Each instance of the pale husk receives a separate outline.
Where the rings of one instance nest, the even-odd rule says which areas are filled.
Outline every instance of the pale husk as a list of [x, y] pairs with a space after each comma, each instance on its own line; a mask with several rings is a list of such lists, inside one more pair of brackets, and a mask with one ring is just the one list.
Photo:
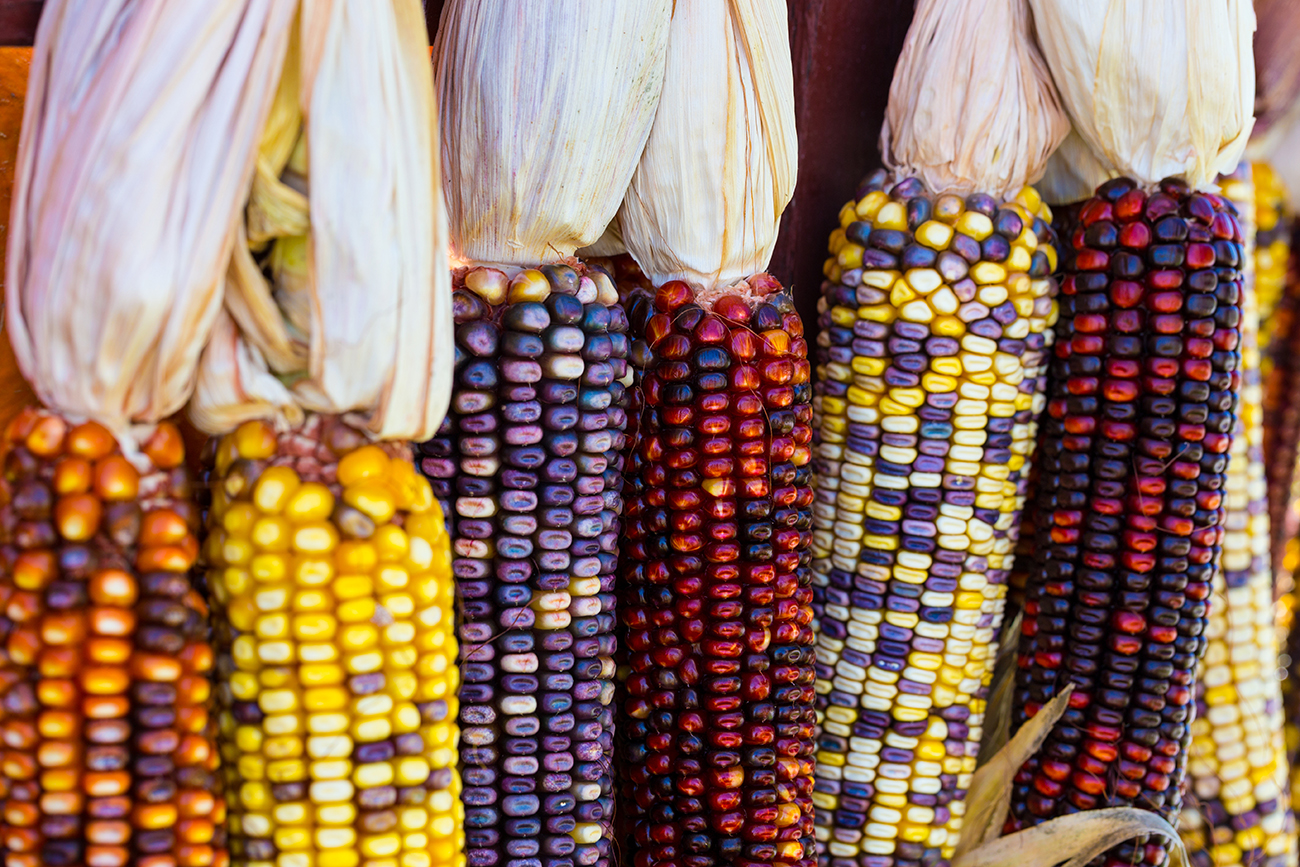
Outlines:
[[975, 772], [966, 799], [966, 819], [951, 862], [952, 867], [1082, 867], [1099, 854], [1117, 844], [1144, 835], [1163, 836], [1168, 842], [1172, 865], [1187, 867], [1187, 855], [1177, 832], [1165, 819], [1149, 811], [1128, 807], [1092, 810], [1057, 818], [1004, 837], [1000, 836], [1007, 816], [1016, 772], [1039, 748], [1065, 710], [1074, 687], [1067, 685], [1058, 696], [1038, 711], [996, 754]]
[[[269, 417], [291, 424], [306, 411], [347, 415], [380, 439], [424, 439], [436, 432], [449, 402], [453, 352], [450, 275], [441, 187], [435, 107], [422, 8], [418, 0], [310, 0], [301, 4], [300, 35], [282, 83], [296, 92], [296, 99], [279, 98], [264, 140], [247, 215], [248, 246], [234, 253], [227, 283], [226, 311], [206, 352], [190, 414], [209, 433], [224, 433], [246, 418]], [[265, 279], [247, 253], [268, 245], [272, 283]]]
[[977, 850], [979, 845], [995, 838], [1000, 834], [1007, 814], [1015, 775], [1026, 760], [1036, 753], [1067, 707], [1069, 698], [1073, 691], [1072, 684], [1067, 687], [1027, 722], [985, 763], [974, 773], [966, 798], [966, 818], [959, 841], [954, 852], [954, 859]]
[[933, 192], [965, 195], [978, 191], [1008, 199], [1041, 177], [1049, 155], [1067, 134], [1069, 123], [1045, 63], [1035, 43], [1030, 12], [1025, 0], [919, 0], [894, 73], [879, 146], [885, 164], [901, 176], [919, 175]]
[[782, 214], [793, 192], [797, 170], [797, 144], [786, 4], [780, 0], [676, 0], [669, 43], [667, 71], [653, 128], [619, 213], [619, 228], [628, 250], [655, 284], [681, 278], [704, 289], [731, 284], [767, 268]]
[[1078, 137], [1091, 150], [1091, 161], [1067, 143], [1048, 166], [1050, 203], [1083, 200], [1106, 179], [1123, 174], [1147, 185], [1171, 176], [1181, 176], [1196, 189], [1210, 186], [1218, 174], [1231, 171], [1239, 162], [1251, 130], [1255, 83], [1252, 38], [1256, 21], [1250, 0], [1191, 2], [1183, 0], [1030, 0], [1038, 40]]
[[648, 137], [663, 81], [672, 0], [557, 0], [545, 3], [521, 3], [492, 0], [449, 0], [444, 9], [433, 53], [442, 119], [442, 151], [453, 257], [466, 262], [527, 266], [562, 260], [596, 241], [614, 216]]
[[46, 4], [35, 43], [10, 216], [6, 276], [7, 327], [19, 366], [45, 405], [71, 418], [92, 418], [111, 428], [127, 448], [131, 424], [151, 424], [176, 412], [190, 396], [200, 352], [221, 306], [222, 283], [293, 17], [293, 0], [212, 0], [200, 4], [158, 0], [52, 0]]
[[1082, 867], [1111, 847], [1137, 837], [1162, 836], [1168, 844], [1169, 864], [1173, 867], [1188, 867], [1187, 854], [1174, 828], [1157, 814], [1136, 808], [1121, 807], [1091, 810], [1060, 817], [987, 843], [951, 861], [952, 867]]

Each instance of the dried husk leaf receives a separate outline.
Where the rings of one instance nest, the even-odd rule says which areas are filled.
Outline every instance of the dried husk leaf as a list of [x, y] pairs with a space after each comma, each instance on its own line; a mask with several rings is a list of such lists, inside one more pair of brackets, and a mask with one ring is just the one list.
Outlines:
[[1175, 867], [1187, 867], [1188, 861], [1185, 849], [1177, 833], [1169, 823], [1155, 813], [1134, 808], [1122, 807], [1085, 811], [1061, 817], [992, 841], [951, 860], [952, 867], [1084, 867], [1095, 857], [1115, 845], [1140, 836], [1159, 835], [1169, 841], [1169, 863]]
[[793, 193], [797, 170], [797, 144], [786, 4], [780, 0], [676, 0], [663, 91], [648, 142], [619, 213], [619, 226], [628, 251], [656, 285], [679, 278], [705, 289], [729, 285], [767, 268], [781, 216]]
[[[1079, 139], [1092, 151], [1093, 161], [1081, 160], [1074, 146], [1059, 153], [1049, 168], [1052, 203], [1080, 201], [1108, 178], [1125, 175], [1147, 185], [1169, 176], [1181, 176], [1195, 188], [1204, 188], [1239, 162], [1252, 127], [1255, 83], [1252, 37], [1256, 20], [1249, 0], [1220, 0], [1190, 3], [1185, 0], [1029, 0], [1041, 49]], [[1074, 159], [1065, 170], [1055, 163]]]
[[599, 239], [592, 244], [577, 250], [575, 255], [581, 258], [601, 258], [618, 256], [627, 252], [626, 245], [623, 240], [620, 227], [616, 216], [609, 224]]
[[1027, 759], [1034, 755], [1066, 709], [1073, 686], [1068, 684], [1065, 689], [1022, 726], [996, 754], [974, 773], [966, 798], [966, 816], [960, 838], [955, 849], [954, 862], [962, 856], [976, 851], [981, 844], [994, 839], [1000, 834], [1010, 806], [1010, 798], [1015, 775]]
[[1018, 642], [1012, 639], [1020, 635], [1023, 611], [1017, 611], [1014, 617], [1004, 623], [1001, 630], [1002, 642], [998, 647], [983, 723], [983, 736], [980, 740], [977, 761], [977, 769], [990, 761], [1003, 748], [1010, 738], [1013, 693], [1018, 652]]
[[469, 263], [527, 266], [562, 260], [596, 241], [614, 216], [646, 142], [662, 85], [672, 1], [555, 0], [547, 3], [503, 3], [498, 0], [450, 0], [444, 8], [433, 53], [442, 117], [442, 147], [448, 215], [454, 258]]
[[45, 7], [34, 50], [9, 225], [6, 290], [9, 335], [20, 367], [45, 405], [72, 419], [92, 418], [112, 429], [126, 446], [131, 423], [151, 424], [177, 411], [191, 395], [199, 355], [220, 309], [223, 280], [293, 18], [293, 0], [213, 0], [199, 4], [162, 0], [51, 0]]
[[1035, 43], [1030, 12], [1025, 0], [919, 0], [893, 78], [879, 145], [884, 162], [900, 176], [919, 175], [933, 192], [967, 194], [978, 191], [1008, 199], [1041, 177], [1048, 157], [1068, 132], [1069, 123], [1045, 63]]
[[[247, 328], [234, 305], [206, 353], [191, 412], [196, 424], [211, 433], [223, 433], [250, 417], [273, 417], [290, 424], [305, 411], [345, 415], [379, 439], [425, 439], [436, 431], [449, 403], [453, 350], [450, 278], [437, 143], [436, 114], [423, 13], [419, 0], [308, 0], [302, 4], [297, 96], [306, 144], [288, 132], [267, 135], [263, 142], [263, 164], [282, 173], [275, 181], [282, 204], [305, 192], [309, 222], [303, 226], [292, 208], [258, 210], [259, 228], [275, 241], [267, 261], [275, 285], [244, 280], [231, 295], [261, 294], [249, 307], [280, 314], [259, 316], [256, 328]], [[292, 365], [285, 365], [285, 346], [294, 350]]]

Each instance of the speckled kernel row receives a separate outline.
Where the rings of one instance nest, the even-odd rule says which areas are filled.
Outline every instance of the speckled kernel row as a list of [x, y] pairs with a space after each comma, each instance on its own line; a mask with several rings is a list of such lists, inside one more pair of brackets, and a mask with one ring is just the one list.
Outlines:
[[189, 572], [197, 554], [198, 511], [178, 429], [163, 423], [128, 457], [109, 431], [93, 421], [75, 425], [50, 412], [27, 408], [5, 430], [0, 503], [0, 731], [5, 800], [0, 815], [0, 861], [12, 867], [38, 867], [85, 864], [106, 867], [221, 867], [226, 864], [224, 808], [216, 775], [215, 725], [208, 712], [214, 652], [208, 642], [207, 606], [191, 584]]
[[[1066, 712], [1016, 778], [1008, 831], [1066, 813], [1114, 805], [1135, 805], [1175, 820], [1181, 806], [1198, 663], [1204, 653], [1211, 581], [1221, 550], [1224, 489], [1239, 390], [1242, 235], [1230, 205], [1219, 195], [1194, 193], [1181, 180], [1169, 179], [1148, 191], [1125, 177], [1106, 182], [1081, 208], [1063, 266], [1061, 313], [1041, 441], [1036, 558], [1029, 577], [1011, 724], [1019, 726], [1070, 683], [1075, 687]], [[1116, 847], [1097, 862], [1104, 865], [1163, 864], [1168, 854], [1161, 841], [1139, 839]]]
[[975, 766], [986, 697], [1036, 431], [1036, 417], [1044, 406], [1042, 378], [1056, 314], [1051, 216], [1031, 187], [1004, 204], [987, 195], [932, 195], [915, 177], [893, 181], [878, 171], [841, 213], [841, 227], [832, 234], [821, 301], [815, 422], [818, 477], [814, 514], [815, 607], [819, 620], [817, 686], [822, 733], [817, 756], [817, 835], [824, 862], [837, 867], [916, 865], [951, 856], [964, 814], [964, 794]]
[[270, 423], [250, 420], [216, 445], [205, 551], [216, 623], [219, 680], [217, 703], [230, 812], [231, 855], [239, 867], [463, 867], [463, 817], [457, 761], [457, 673], [449, 547], [443, 515], [427, 481], [416, 472], [405, 444], [373, 445], [340, 418], [309, 414], [300, 425], [277, 431]]
[[614, 664], [614, 586], [620, 525], [628, 343], [627, 320], [610, 277], [599, 270], [561, 263], [508, 275], [495, 268], [473, 268], [455, 274], [456, 367], [452, 408], [437, 437], [421, 446], [421, 466], [450, 517], [456, 584], [461, 601], [462, 672], [461, 713], [468, 853], [470, 867], [566, 867], [610, 864], [611, 849]]

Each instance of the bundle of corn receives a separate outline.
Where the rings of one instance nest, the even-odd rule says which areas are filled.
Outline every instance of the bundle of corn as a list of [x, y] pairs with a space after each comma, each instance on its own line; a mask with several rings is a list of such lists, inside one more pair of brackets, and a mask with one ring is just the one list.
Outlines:
[[[840, 227], [832, 233], [821, 298], [816, 415], [818, 473], [813, 548], [818, 636], [819, 747], [816, 791], [818, 840], [831, 865], [914, 865], [952, 856], [965, 812], [965, 796], [975, 765], [1034, 439], [1056, 295], [1052, 218], [1031, 186], [1068, 127], [1045, 67], [1033, 44], [1028, 7], [1022, 3], [974, 3], [928, 0], [918, 5], [892, 84], [880, 151], [891, 171], [872, 174], [840, 213]], [[990, 57], [983, 47], [979, 34], [996, 34], [1000, 50]]]
[[17, 361], [46, 408], [24, 410], [4, 431], [0, 488], [0, 735], [3, 739], [4, 810], [0, 812], [0, 860], [12, 867], [89, 864], [98, 867], [202, 867], [227, 863], [214, 722], [207, 711], [213, 662], [205, 604], [188, 576], [197, 554], [198, 511], [178, 429], [163, 421], [188, 399], [198, 358], [220, 302], [219, 282], [271, 88], [262, 80], [276, 51], [275, 24], [286, 16], [260, 3], [180, 4], [151, 0], [130, 4], [58, 0], [47, 4], [35, 46], [16, 177], [6, 265], [6, 321]]
[[[671, 5], [667, 0], [623, 5], [594, 0], [540, 6], [523, 15], [507, 5], [481, 0], [451, 0], [444, 9], [434, 60], [443, 116], [443, 142], [453, 255], [462, 266], [454, 272], [456, 353], [451, 413], [434, 439], [423, 444], [421, 466], [447, 511], [454, 552], [453, 571], [460, 598], [462, 763], [470, 867], [513, 864], [608, 865], [611, 861], [614, 658], [614, 585], [621, 520], [628, 321], [611, 277], [572, 258], [575, 250], [596, 240], [614, 216], [646, 141], [661, 87]], [[562, 39], [584, 47], [552, 74], [524, 75], [507, 58], [535, 58]]]
[[812, 866], [815, 859], [812, 832], [813, 683], [810, 574], [807, 570], [811, 498], [811, 376], [801, 326], [789, 293], [764, 271], [796, 176], [793, 89], [785, 5], [775, 0], [733, 0], [727, 3], [677, 3], [670, 30], [665, 84], [651, 133], [614, 229], [655, 290], [632, 293], [629, 304], [639, 418], [627, 465], [627, 507], [619, 605], [626, 657], [619, 729], [622, 784], [619, 803], [628, 864]]
[[392, 864], [453, 867], [463, 862], [457, 755], [457, 673], [448, 539], [438, 502], [412, 463], [408, 441], [436, 432], [448, 402], [452, 350], [450, 300], [433, 94], [422, 8], [416, 0], [341, 0], [309, 4], [288, 0], [280, 50], [266, 78], [280, 83], [261, 141], [256, 170], [226, 276], [225, 305], [204, 355], [190, 415], [215, 436], [204, 552], [217, 629], [217, 708], [229, 803], [231, 856], [235, 865], [314, 867]]
[[[1295, 862], [1296, 837], [1289, 805], [1289, 776], [1282, 731], [1282, 697], [1277, 675], [1278, 637], [1275, 627], [1264, 467], [1258, 312], [1250, 269], [1251, 244], [1247, 240], [1240, 327], [1241, 388], [1224, 494], [1222, 568], [1214, 571], [1211, 612], [1205, 632], [1208, 645], [1196, 687], [1197, 712], [1191, 726], [1188, 771], [1190, 802], [1181, 815], [1180, 830], [1192, 862], [1200, 867]], [[1219, 182], [1223, 195], [1236, 206], [1246, 239], [1253, 235], [1254, 191], [1248, 163]]]
[[[1174, 821], [1180, 809], [1198, 664], [1205, 649], [1209, 595], [1223, 536], [1223, 497], [1238, 393], [1243, 237], [1230, 204], [1219, 195], [1195, 192], [1237, 164], [1250, 128], [1252, 11], [1246, 2], [1196, 8], [1162, 1], [1158, 12], [1110, 1], [1084, 4], [1031, 0], [1039, 39], [1075, 128], [1049, 167], [1050, 189], [1062, 200], [1076, 200], [1103, 181], [1080, 211], [1063, 264], [1061, 319], [1043, 435], [1036, 558], [1028, 586], [1012, 725], [1024, 724], [1065, 688], [1072, 687], [1069, 706], [1016, 777], [1009, 830], [1027, 827], [1067, 813], [1131, 804]], [[1167, 845], [1140, 837], [1109, 849], [1104, 864], [1163, 863]]]

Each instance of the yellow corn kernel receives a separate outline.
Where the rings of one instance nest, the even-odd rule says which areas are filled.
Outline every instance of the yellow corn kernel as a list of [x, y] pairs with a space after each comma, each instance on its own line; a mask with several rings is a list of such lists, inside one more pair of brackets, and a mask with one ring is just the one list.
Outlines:
[[388, 472], [390, 459], [379, 446], [368, 445], [350, 452], [340, 460], [337, 471], [338, 482], [346, 488], [364, 481], [383, 478]]

